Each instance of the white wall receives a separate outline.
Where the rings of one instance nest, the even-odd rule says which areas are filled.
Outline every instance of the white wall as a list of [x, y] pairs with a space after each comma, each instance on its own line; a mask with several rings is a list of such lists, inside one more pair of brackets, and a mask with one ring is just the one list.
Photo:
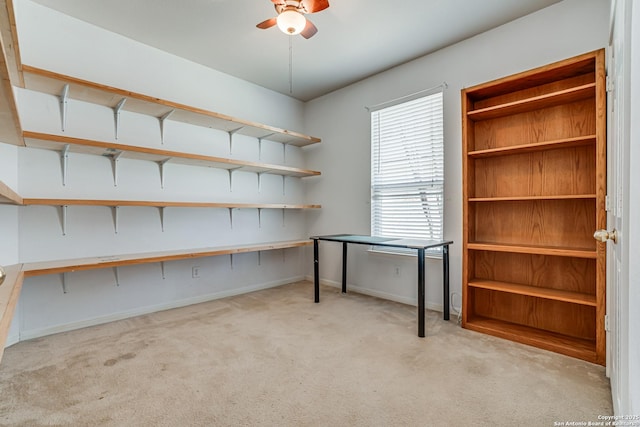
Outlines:
[[[323, 210], [309, 214], [309, 234], [370, 233], [370, 132], [369, 115], [365, 107], [407, 95], [446, 82], [449, 88], [444, 91], [445, 178], [445, 238], [455, 241], [451, 248], [451, 284], [453, 292], [461, 293], [462, 191], [461, 117], [460, 89], [540, 66], [607, 46], [608, 36], [609, 0], [566, 0], [560, 3], [447, 48], [423, 57], [307, 103], [305, 113], [307, 133], [322, 135], [323, 143], [310, 149], [307, 166], [324, 171], [323, 179], [308, 183], [308, 198], [322, 204]], [[348, 282], [361, 290], [400, 301], [416, 303], [416, 259], [376, 255], [354, 246], [350, 249]], [[340, 245], [321, 244], [321, 277], [331, 282], [340, 282]], [[427, 260], [427, 307], [442, 308], [441, 265], [440, 260]], [[307, 274], [311, 275], [312, 262], [308, 262]], [[394, 275], [396, 267], [400, 268], [400, 278]]]
[[[279, 127], [302, 131], [303, 108], [301, 102], [184, 60], [82, 22], [26, 0], [17, 1], [17, 24], [23, 63], [61, 73]], [[25, 279], [20, 301], [20, 339], [24, 339], [223, 296], [286, 283], [302, 278], [305, 272], [300, 249], [234, 255], [232, 268], [229, 255], [166, 263], [164, 279], [159, 263], [118, 268], [119, 286], [111, 268], [66, 274], [66, 295], [59, 274]], [[256, 209], [234, 210], [232, 229], [228, 209], [166, 208], [163, 232], [157, 207], [123, 207], [118, 210], [118, 233], [115, 229], [113, 211], [108, 207], [70, 206], [67, 211], [66, 234], [62, 233], [61, 209], [48, 206], [28, 206], [19, 208], [19, 258], [21, 262], [187, 248], [209, 247], [307, 238], [304, 212], [289, 210], [283, 215], [281, 210], [263, 210], [260, 225]], [[165, 185], [161, 188], [158, 164], [147, 161], [121, 159], [118, 164], [118, 186], [114, 185], [112, 163], [107, 157], [69, 154], [67, 183], [63, 186], [60, 156], [56, 152], [21, 147], [16, 154], [18, 192], [24, 197], [280, 203], [304, 203], [304, 182], [298, 178], [286, 178], [284, 195], [281, 176], [263, 175], [259, 192], [256, 173], [234, 172], [232, 190], [226, 170], [166, 164]], [[259, 161], [258, 139], [234, 135], [233, 155], [229, 156], [228, 133], [171, 121], [165, 122], [165, 138], [162, 146], [157, 118], [122, 111], [118, 143]], [[58, 98], [27, 90], [18, 90], [18, 105], [24, 130], [115, 142], [113, 113], [112, 109], [70, 99], [66, 130], [61, 132]], [[282, 145], [263, 140], [261, 162], [285, 164]], [[302, 148], [286, 147], [286, 165], [303, 167], [305, 162]], [[200, 267], [200, 278], [191, 278], [194, 265]]]
[[231, 116], [293, 130], [301, 130], [303, 104], [299, 101], [237, 78], [175, 56], [92, 25], [27, 0], [14, 0], [22, 63], [92, 81], [226, 114]]
[[[0, 204], [0, 234], [2, 242], [0, 246], [0, 265], [11, 265], [18, 263], [18, 215], [18, 208], [14, 206]], [[0, 181], [8, 186], [16, 192], [18, 188], [18, 177], [17, 167], [18, 147], [0, 142]]]

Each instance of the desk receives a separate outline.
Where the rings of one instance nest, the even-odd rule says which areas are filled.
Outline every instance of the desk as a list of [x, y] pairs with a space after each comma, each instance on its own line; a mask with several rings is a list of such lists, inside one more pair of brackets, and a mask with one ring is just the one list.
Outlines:
[[368, 236], [344, 234], [337, 235], [315, 236], [310, 237], [314, 242], [314, 281], [315, 303], [319, 303], [319, 257], [318, 244], [320, 240], [336, 242], [341, 242], [343, 247], [342, 292], [346, 294], [347, 268], [347, 243], [413, 249], [417, 250], [418, 286], [418, 337], [425, 337], [425, 270], [424, 266], [425, 250], [429, 248], [442, 247], [443, 273], [443, 320], [449, 320], [450, 313], [449, 306], [449, 246], [454, 241], [436, 241]]

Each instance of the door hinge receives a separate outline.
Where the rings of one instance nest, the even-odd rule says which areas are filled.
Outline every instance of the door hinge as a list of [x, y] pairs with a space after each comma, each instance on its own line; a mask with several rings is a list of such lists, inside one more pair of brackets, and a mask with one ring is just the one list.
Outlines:
[[610, 332], [610, 320], [609, 315], [605, 315], [604, 318], [604, 327], [606, 332]]
[[612, 211], [611, 210], [611, 200], [609, 195], [606, 195], [605, 198], [605, 210], [608, 212]]
[[606, 79], [606, 91], [609, 92], [613, 92], [614, 88], [614, 83], [612, 79], [607, 74]]

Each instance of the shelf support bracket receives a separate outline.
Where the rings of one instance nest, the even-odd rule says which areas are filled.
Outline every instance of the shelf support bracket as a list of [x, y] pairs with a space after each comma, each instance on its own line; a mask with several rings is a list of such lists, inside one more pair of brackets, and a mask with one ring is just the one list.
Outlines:
[[169, 118], [175, 111], [175, 109], [171, 110], [160, 117], [158, 118], [159, 120], [160, 130], [161, 140], [161, 144], [164, 144], [164, 140], [165, 120]]
[[165, 181], [165, 177], [164, 168], [165, 164], [171, 160], [171, 158], [168, 158], [164, 160], [158, 162], [160, 173], [161, 188], [165, 189], [164, 188]]
[[283, 195], [286, 195], [286, 188], [285, 184], [286, 176], [284, 175], [282, 175], [282, 187]]
[[67, 221], [67, 205], [61, 205], [60, 208], [61, 221], [62, 233], [63, 236], [66, 235]]
[[283, 143], [282, 146], [283, 144], [283, 164], [286, 164], [286, 153], [287, 143]]
[[160, 206], [158, 207], [159, 211], [159, 215], [160, 217], [161, 229], [163, 233], [165, 230], [164, 226], [164, 222], [165, 206]]
[[124, 105], [127, 99], [128, 98], [122, 98], [114, 108], [113, 107], [114, 112], [115, 134], [115, 139], [118, 139], [119, 126], [120, 122], [120, 112]]
[[283, 248], [282, 251], [282, 262], [285, 263], [286, 263], [286, 248]]
[[261, 180], [262, 174], [265, 172], [256, 172], [258, 184], [258, 193], [261, 193]]
[[230, 269], [233, 270], [234, 268], [234, 255], [232, 252], [230, 255]]
[[113, 173], [114, 181], [114, 186], [117, 187], [118, 185], [118, 171], [117, 167], [119, 159], [123, 154], [123, 152], [119, 152], [109, 157], [111, 157]]
[[269, 133], [271, 134], [268, 134], [258, 138], [259, 156], [259, 160], [263, 159], [262, 158], [262, 140], [265, 139], [266, 139], [274, 135], [274, 133]]
[[66, 186], [67, 177], [68, 161], [68, 154], [70, 146], [69, 144], [66, 144], [61, 151], [60, 156], [61, 160], [62, 174], [62, 182], [63, 186]]
[[235, 170], [240, 169], [240, 167], [235, 167], [237, 168], [233, 168], [227, 169], [229, 176], [229, 187], [231, 193], [232, 191], [232, 185], [233, 181], [232, 179], [232, 175]]
[[163, 281], [166, 277], [165, 274], [165, 263], [166, 262], [162, 261], [160, 263], [162, 277]]
[[115, 234], [118, 234], [119, 216], [118, 218], [119, 208], [118, 206], [113, 206], [112, 209], [113, 220], [114, 224], [114, 228]]
[[67, 294], [66, 279], [66, 274], [64, 271], [61, 275], [62, 289], [64, 294]]
[[261, 229], [261, 220], [262, 208], [257, 208], [258, 218], [259, 229], [260, 227]]
[[233, 136], [236, 133], [242, 129], [244, 128], [242, 127], [241, 127], [228, 131], [227, 132], [229, 136], [229, 154], [232, 154]]
[[258, 266], [261, 266], [261, 255], [262, 251], [258, 251]]
[[285, 208], [282, 208], [282, 227], [285, 227]]
[[66, 126], [67, 112], [68, 98], [69, 88], [69, 84], [65, 84], [59, 97], [60, 108], [61, 118], [61, 129], [64, 133]]
[[114, 274], [116, 283], [116, 286], [120, 286], [119, 276], [119, 272], [118, 267], [113, 267]]
[[228, 208], [230, 221], [230, 229], [233, 229], [233, 208], [229, 207], [231, 208]]

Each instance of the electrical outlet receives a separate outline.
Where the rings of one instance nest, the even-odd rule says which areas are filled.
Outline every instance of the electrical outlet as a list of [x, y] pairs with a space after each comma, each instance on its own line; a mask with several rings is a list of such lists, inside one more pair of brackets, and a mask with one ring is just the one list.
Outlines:
[[192, 268], [192, 278], [200, 278], [199, 270], [200, 268], [199, 266], [195, 266], [193, 267]]

